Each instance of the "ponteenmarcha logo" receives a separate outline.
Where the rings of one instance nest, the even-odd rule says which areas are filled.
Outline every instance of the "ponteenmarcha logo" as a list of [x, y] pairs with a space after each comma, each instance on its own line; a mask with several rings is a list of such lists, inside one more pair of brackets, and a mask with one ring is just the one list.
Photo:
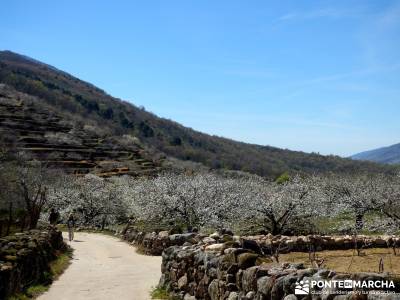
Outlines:
[[344, 280], [303, 280], [295, 282], [295, 295], [323, 294], [326, 292], [325, 289], [329, 289], [329, 293], [337, 294], [343, 294], [343, 292], [347, 291], [347, 293], [356, 290], [363, 292], [367, 294], [372, 290], [375, 290], [375, 292], [386, 293], [394, 293], [395, 285], [392, 280], [375, 280], [357, 281], [349, 279]]
[[310, 292], [310, 286], [309, 281], [299, 281], [301, 282], [296, 282], [295, 287], [295, 295], [308, 295]]

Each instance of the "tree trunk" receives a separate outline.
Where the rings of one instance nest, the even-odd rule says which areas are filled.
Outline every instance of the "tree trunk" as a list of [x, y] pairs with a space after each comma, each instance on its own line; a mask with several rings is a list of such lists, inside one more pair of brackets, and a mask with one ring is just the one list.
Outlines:
[[106, 216], [104, 216], [102, 220], [101, 230], [104, 230], [106, 222]]
[[12, 213], [12, 203], [10, 200], [9, 205], [9, 211], [8, 222], [7, 226], [6, 235], [7, 236], [10, 234], [11, 226], [13, 222]]
[[355, 228], [357, 232], [358, 232], [362, 230], [364, 226], [364, 222], [363, 220], [364, 214], [359, 213], [356, 215]]
[[25, 228], [26, 222], [26, 216], [24, 213], [21, 218], [20, 231], [23, 232]]
[[38, 221], [40, 217], [40, 211], [38, 207], [36, 206], [35, 205], [32, 209], [31, 213], [30, 211], [30, 216], [29, 229], [36, 229], [38, 222]]
[[279, 225], [276, 221], [272, 220], [271, 221], [271, 234], [273, 235], [277, 235], [281, 234], [282, 228], [281, 229]]

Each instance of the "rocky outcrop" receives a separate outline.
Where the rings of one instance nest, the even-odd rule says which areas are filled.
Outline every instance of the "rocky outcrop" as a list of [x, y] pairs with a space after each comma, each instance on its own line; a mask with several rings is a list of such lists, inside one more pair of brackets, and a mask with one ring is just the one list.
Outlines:
[[0, 241], [0, 299], [6, 299], [8, 296], [21, 291], [26, 287], [34, 283], [45, 283], [50, 280], [48, 275], [49, 269], [49, 263], [57, 257], [57, 253], [66, 249], [66, 246], [63, 240], [61, 232], [53, 229], [44, 231], [38, 230], [32, 230], [28, 232], [18, 233], [14, 235], [1, 238]]
[[[174, 298], [189, 300], [201, 299], [210, 300], [221, 300], [225, 299], [232, 300], [277, 300], [284, 299], [288, 300], [307, 299], [325, 300], [330, 299], [334, 300], [347, 299], [399, 299], [397, 295], [383, 294], [363, 294], [364, 288], [348, 289], [343, 288], [315, 287], [310, 291], [315, 294], [301, 295], [295, 295], [296, 284], [302, 284], [306, 282], [328, 282], [348, 280], [357, 281], [391, 280], [388, 275], [367, 273], [351, 274], [337, 274], [333, 271], [322, 269], [306, 268], [301, 264], [289, 264], [275, 265], [270, 263], [267, 258], [255, 253], [250, 250], [241, 248], [239, 243], [230, 243], [226, 242], [220, 247], [208, 247], [201, 243], [190, 246], [171, 246], [162, 253], [162, 275], [159, 285], [169, 291]], [[383, 291], [400, 292], [396, 289], [385, 289]], [[400, 288], [399, 281], [396, 288]]]

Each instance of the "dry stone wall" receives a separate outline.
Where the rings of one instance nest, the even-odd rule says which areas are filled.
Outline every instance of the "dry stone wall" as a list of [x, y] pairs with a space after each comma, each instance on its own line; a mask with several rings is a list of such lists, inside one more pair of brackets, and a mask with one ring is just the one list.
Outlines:
[[321, 251], [326, 250], [345, 250], [357, 248], [359, 249], [374, 248], [400, 248], [400, 237], [391, 235], [375, 236], [358, 235], [356, 236], [347, 235], [343, 236], [323, 236], [319, 235], [297, 236], [284, 236], [280, 235], [276, 236], [271, 235], [239, 236], [235, 236], [230, 233], [216, 233], [209, 235], [194, 233], [174, 234], [170, 234], [166, 231], [147, 233], [136, 230], [130, 227], [121, 237], [136, 246], [140, 247], [146, 255], [161, 255], [164, 249], [174, 245], [178, 246], [195, 244], [201, 242], [204, 248], [217, 249], [222, 247], [224, 242], [235, 242], [240, 244], [242, 248], [249, 249], [257, 253], [270, 255], [278, 249], [280, 253], [297, 252]]
[[[341, 281], [345, 280], [360, 281], [376, 281], [391, 280], [388, 275], [370, 273], [346, 274], [337, 274], [331, 270], [312, 268], [306, 268], [301, 264], [291, 264], [273, 265], [265, 262], [265, 258], [248, 249], [241, 248], [237, 245], [230, 244], [220, 249], [211, 247], [205, 249], [201, 245], [183, 246], [171, 246], [162, 253], [162, 275], [159, 285], [169, 291], [174, 299], [194, 300], [198, 299], [211, 300], [294, 300], [303, 299], [328, 300], [357, 299], [361, 300], [376, 299], [388, 300], [393, 299], [400, 299], [399, 295], [391, 294], [373, 294], [389, 290], [374, 291], [369, 294], [361, 294], [367, 290], [359, 289], [347, 294], [340, 294], [349, 290], [337, 288], [317, 288], [313, 291], [321, 294], [295, 295], [296, 283], [303, 281]], [[399, 293], [400, 282], [395, 282], [395, 288], [389, 291]]]
[[21, 291], [30, 284], [37, 283], [46, 283], [50, 278], [46, 275], [49, 271], [49, 263], [56, 258], [57, 252], [65, 250], [66, 246], [63, 240], [61, 232], [53, 229], [44, 231], [38, 230], [32, 230], [28, 232], [20, 233], [10, 236], [4, 237], [0, 239], [0, 299], [7, 299], [8, 296]]
[[[234, 236], [229, 232], [206, 235], [191, 233], [170, 235], [165, 231], [158, 233], [144, 233], [130, 229], [125, 233], [124, 238], [141, 248], [145, 253], [153, 255], [162, 255], [162, 274], [159, 286], [168, 290], [175, 299], [194, 300], [198, 299], [211, 300], [278, 300], [282, 299], [291, 300], [303, 299], [328, 300], [357, 299], [361, 300], [376, 299], [400, 299], [400, 295], [388, 294], [362, 294], [360, 290], [343, 296], [338, 289], [332, 288], [315, 289], [322, 295], [312, 295], [303, 296], [295, 295], [295, 284], [301, 281], [364, 280], [387, 280], [391, 278], [384, 274], [363, 273], [353, 274], [337, 274], [335, 271], [315, 268], [306, 268], [301, 264], [271, 264], [270, 255], [279, 248], [279, 252], [302, 251], [341, 250], [357, 248], [400, 247], [400, 239], [396, 236], [319, 236], [313, 235], [296, 237], [264, 235], [240, 237]], [[396, 280], [396, 289], [400, 288], [400, 282]]]
[[175, 234], [170, 234], [166, 231], [148, 233], [143, 232], [130, 228], [126, 232], [122, 234], [123, 239], [140, 248], [144, 254], [151, 255], [161, 255], [164, 249], [174, 245], [183, 245], [186, 243], [191, 244], [195, 244], [201, 241], [201, 235], [195, 233]]

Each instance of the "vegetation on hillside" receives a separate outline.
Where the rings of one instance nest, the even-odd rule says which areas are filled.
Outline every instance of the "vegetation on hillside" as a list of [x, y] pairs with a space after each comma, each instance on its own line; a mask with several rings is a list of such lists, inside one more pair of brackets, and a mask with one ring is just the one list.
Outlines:
[[386, 147], [380, 148], [359, 153], [352, 156], [353, 159], [367, 161], [371, 161], [379, 163], [392, 164], [400, 164], [400, 144], [396, 144]]
[[57, 113], [68, 117], [83, 125], [94, 127], [97, 133], [107, 136], [120, 136], [128, 134], [138, 137], [144, 146], [156, 153], [162, 153], [181, 160], [199, 162], [213, 169], [222, 169], [239, 170], [257, 174], [263, 176], [276, 177], [285, 172], [349, 172], [367, 171], [376, 172], [391, 172], [393, 168], [371, 163], [354, 161], [334, 156], [324, 156], [314, 153], [310, 154], [264, 146], [249, 144], [215, 136], [204, 134], [183, 126], [173, 121], [161, 118], [129, 103], [112, 97], [96, 87], [57, 69], [24, 56], [3, 50], [0, 54], [0, 82], [7, 84], [24, 93], [38, 97], [40, 101], [44, 102]]

